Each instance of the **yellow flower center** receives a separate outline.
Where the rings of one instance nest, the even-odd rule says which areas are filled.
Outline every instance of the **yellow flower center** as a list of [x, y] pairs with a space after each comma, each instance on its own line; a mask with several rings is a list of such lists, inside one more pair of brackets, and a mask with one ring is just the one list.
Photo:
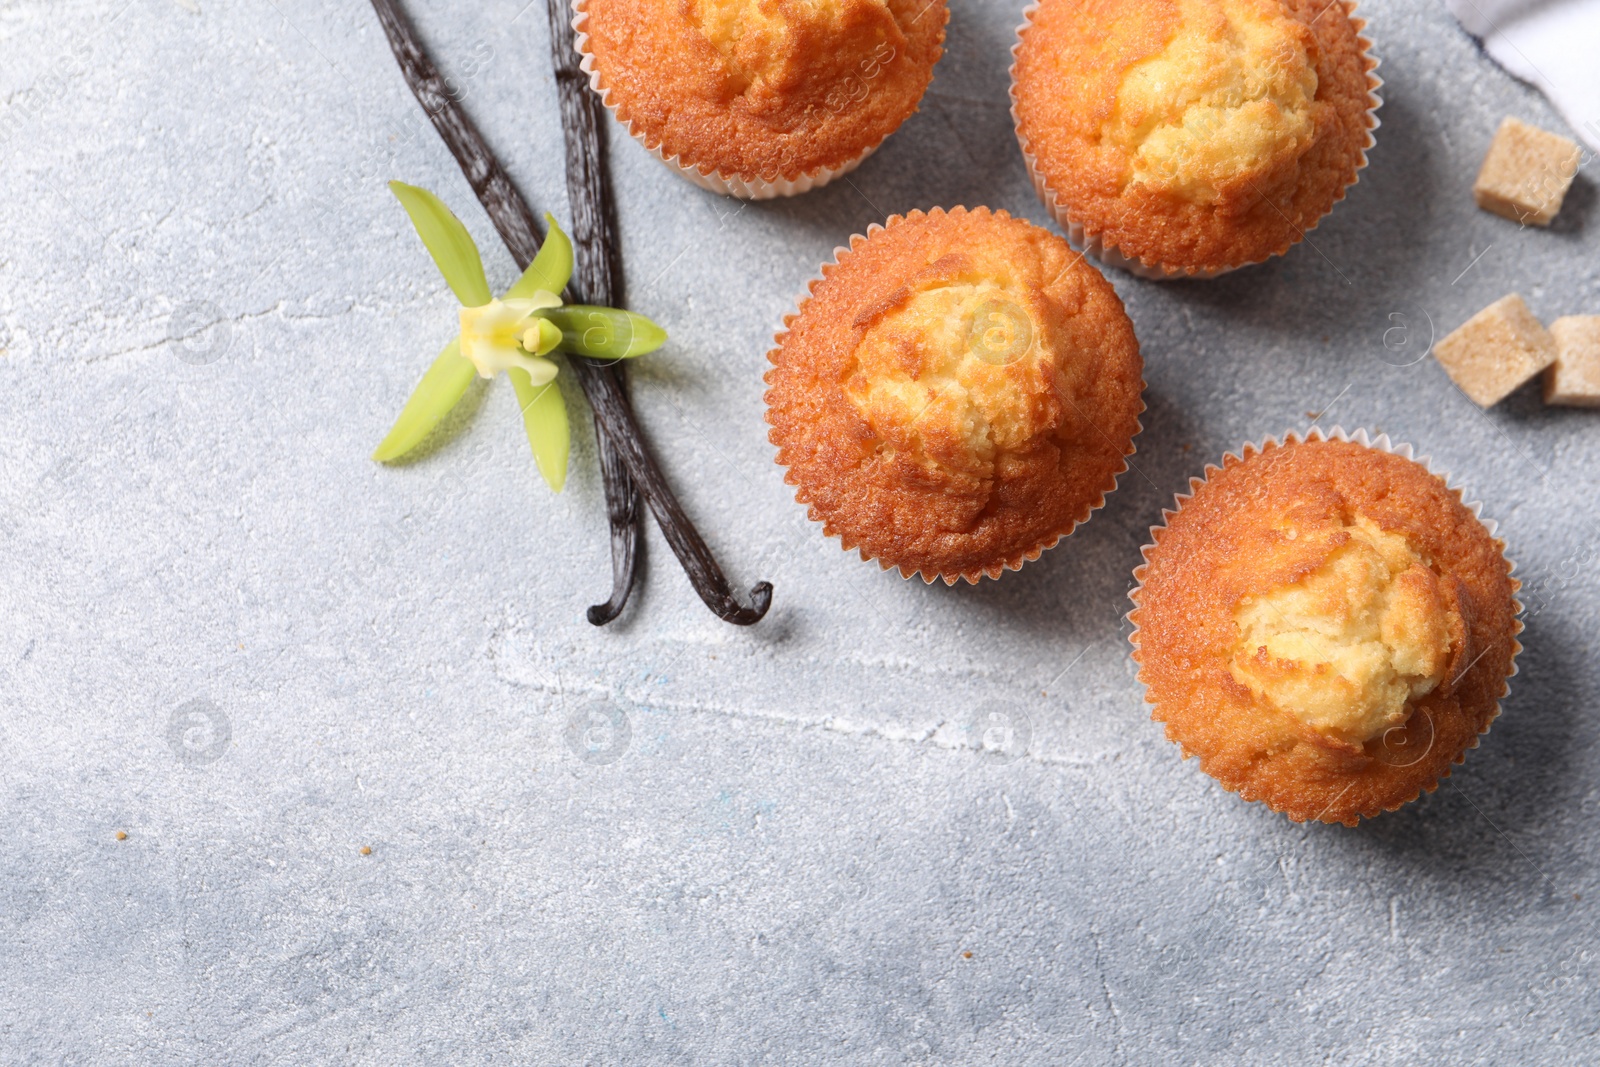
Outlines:
[[490, 378], [502, 371], [517, 367], [527, 371], [535, 384], [543, 384], [553, 379], [557, 369], [554, 363], [539, 357], [553, 349], [560, 339], [560, 331], [546, 319], [532, 317], [536, 311], [561, 305], [560, 297], [542, 290], [531, 297], [507, 300], [494, 299], [483, 306], [459, 309], [461, 352], [476, 368], [481, 377]]

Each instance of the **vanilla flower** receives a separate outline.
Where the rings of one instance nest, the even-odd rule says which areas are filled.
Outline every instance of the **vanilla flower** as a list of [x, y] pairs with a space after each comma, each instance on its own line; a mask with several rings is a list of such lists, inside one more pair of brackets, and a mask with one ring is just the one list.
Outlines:
[[420, 444], [465, 393], [473, 377], [492, 378], [504, 370], [516, 391], [526, 433], [542, 476], [557, 493], [564, 485], [570, 448], [570, 434], [565, 405], [557, 383], [558, 365], [545, 357], [557, 351], [599, 359], [628, 358], [653, 351], [666, 341], [665, 331], [645, 317], [614, 308], [564, 305], [560, 296], [573, 272], [572, 243], [550, 215], [545, 216], [549, 229], [545, 244], [515, 284], [498, 300], [489, 289], [478, 250], [466, 228], [432, 192], [393, 181], [389, 187], [400, 200], [435, 263], [460, 302], [458, 336], [447, 344], [419, 383], [392, 429], [372, 456], [384, 463], [402, 456]]

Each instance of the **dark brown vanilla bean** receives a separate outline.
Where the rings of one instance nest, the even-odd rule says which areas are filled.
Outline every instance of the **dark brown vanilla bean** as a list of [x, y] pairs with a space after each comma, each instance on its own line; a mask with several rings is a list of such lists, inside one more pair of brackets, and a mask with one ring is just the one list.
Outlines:
[[[540, 241], [538, 222], [466, 112], [453, 100], [437, 67], [421, 45], [405, 13], [391, 0], [373, 0], [373, 4], [407, 83], [451, 151], [520, 268], [525, 268], [537, 251]], [[600, 430], [596, 415], [597, 439], [611, 533], [614, 588], [607, 602], [589, 607], [586, 618], [596, 626], [611, 622], [621, 612], [637, 578], [637, 549], [642, 518], [637, 489], [608, 435]], [[573, 284], [573, 303], [612, 304]], [[576, 273], [583, 271], [584, 248], [575, 247]], [[579, 369], [580, 386], [589, 393], [583, 370]], [[589, 362], [574, 358], [573, 364]], [[620, 374], [613, 369], [601, 373]]]
[[[608, 186], [603, 140], [598, 121], [598, 102], [587, 89], [586, 79], [579, 68], [566, 6], [558, 2], [549, 6], [553, 66], [566, 150], [566, 179], [571, 214], [569, 234], [574, 244], [574, 272], [571, 284], [574, 302], [617, 307], [623, 306], [622, 273], [616, 222]], [[610, 602], [589, 608], [588, 621], [601, 626], [622, 610], [636, 573], [641, 519], [638, 490], [616, 446], [610, 441], [597, 407], [594, 412], [603, 470], [613, 467], [616, 477], [605, 480], [615, 584]], [[593, 369], [594, 376], [610, 378], [623, 405], [628, 403], [626, 383], [620, 366], [577, 359]], [[595, 391], [585, 386], [586, 397]]]
[[[761, 620], [770, 606], [772, 585], [762, 581], [752, 588], [750, 608], [738, 603], [722, 570], [677, 500], [644, 444], [617, 367], [574, 356], [570, 361], [593, 412], [604, 450], [607, 442], [644, 497], [698, 594], [712, 611], [731, 624], [749, 625]], [[466, 113], [452, 97], [395, 0], [371, 0], [407, 82], [457, 160], [519, 267], [527, 267], [540, 243], [534, 215]], [[561, 0], [548, 0], [562, 117], [568, 145], [569, 194], [572, 201], [576, 282], [615, 290], [620, 276], [614, 222], [610, 214], [597, 116], [573, 50], [571, 29], [556, 12]], [[633, 485], [624, 493], [607, 481], [608, 513], [611, 517], [616, 588], [610, 603], [590, 608], [589, 619], [598, 625], [614, 618], [631, 587], [636, 564], [637, 517]], [[619, 519], [630, 530], [620, 544], [617, 534]], [[602, 453], [602, 472], [609, 468]]]
[[[591, 624], [598, 626], [611, 622], [623, 609], [637, 576], [639, 536], [643, 518], [639, 491], [628, 472], [624, 460], [603, 429], [597, 414], [595, 418], [597, 442], [606, 497], [614, 580], [611, 598], [605, 603], [588, 607], [586, 617]], [[621, 386], [620, 373], [614, 370], [610, 371], [617, 376]]]

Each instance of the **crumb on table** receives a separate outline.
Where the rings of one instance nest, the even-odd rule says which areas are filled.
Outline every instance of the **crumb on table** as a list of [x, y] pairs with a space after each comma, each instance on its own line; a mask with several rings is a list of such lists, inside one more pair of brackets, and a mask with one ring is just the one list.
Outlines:
[[1486, 307], [1440, 341], [1434, 348], [1435, 357], [1459, 387], [1475, 402], [1485, 408], [1495, 404], [1549, 365], [1556, 357], [1556, 343], [1518, 294], [1511, 294]]
[[1473, 185], [1474, 197], [1479, 207], [1518, 222], [1547, 226], [1557, 214], [1580, 164], [1582, 150], [1572, 140], [1507, 117], [1501, 122]]
[[1544, 372], [1544, 401], [1548, 404], [1589, 407], [1600, 407], [1600, 316], [1567, 316], [1554, 321], [1548, 329], [1556, 345], [1556, 359]]

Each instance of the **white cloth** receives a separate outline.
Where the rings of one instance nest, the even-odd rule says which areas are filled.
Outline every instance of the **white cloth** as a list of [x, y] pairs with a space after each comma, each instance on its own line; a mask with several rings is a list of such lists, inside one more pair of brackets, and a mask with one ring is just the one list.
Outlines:
[[1511, 73], [1541, 89], [1589, 148], [1600, 152], [1600, 0], [1444, 0], [1447, 7], [1469, 33], [1482, 40], [1487, 53]]

